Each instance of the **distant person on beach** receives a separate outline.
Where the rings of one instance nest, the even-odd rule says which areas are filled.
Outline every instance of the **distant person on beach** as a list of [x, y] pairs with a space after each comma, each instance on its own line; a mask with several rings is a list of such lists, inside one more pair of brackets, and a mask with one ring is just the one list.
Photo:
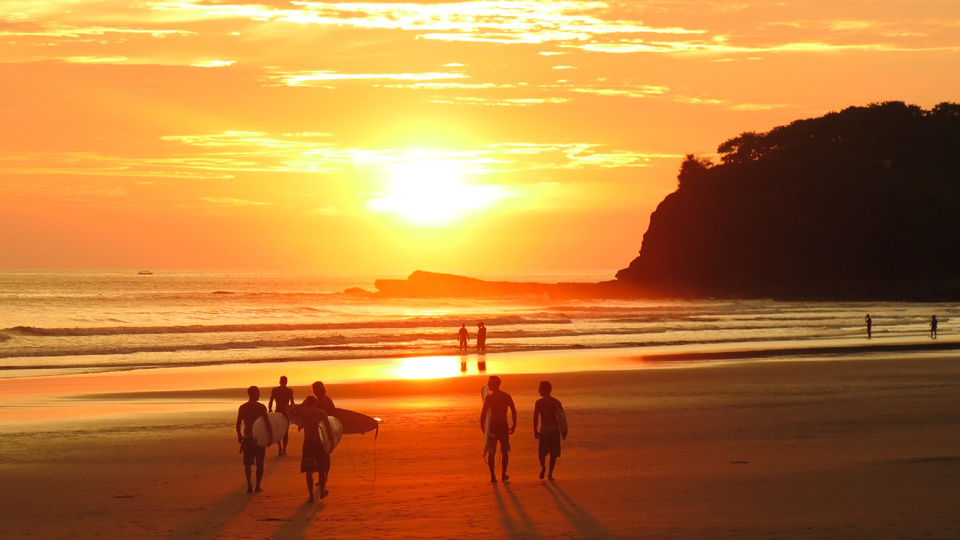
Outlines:
[[[287, 406], [296, 404], [295, 403], [293, 390], [287, 386], [288, 380], [286, 376], [281, 376], [279, 380], [280, 386], [273, 388], [271, 392], [271, 396], [268, 403], [268, 412], [272, 412], [274, 403], [276, 403], [276, 411], [282, 414], [289, 420], [287, 413]], [[286, 455], [289, 438], [288, 433], [283, 436], [282, 440], [278, 442], [278, 455]]]
[[[541, 467], [539, 478], [544, 480], [545, 472], [550, 481], [554, 481], [553, 474], [557, 459], [561, 452], [561, 439], [565, 439], [566, 435], [561, 433], [559, 421], [559, 414], [563, 412], [562, 403], [551, 395], [553, 385], [548, 381], [541, 381], [539, 387], [539, 393], [542, 397], [536, 402], [533, 420], [534, 437], [539, 440], [538, 456]], [[548, 474], [545, 462], [547, 454], [550, 458]], [[542, 420], [542, 425], [538, 431], [538, 420]]]
[[[489, 432], [487, 437], [485, 451], [488, 456], [488, 463], [491, 480], [493, 484], [497, 482], [494, 470], [496, 447], [499, 440], [502, 458], [501, 480], [506, 482], [509, 478], [507, 472], [510, 448], [509, 435], [515, 432], [517, 420], [517, 412], [512, 396], [500, 390], [501, 379], [495, 375], [488, 378], [488, 386], [491, 392], [487, 397], [484, 402], [480, 417], [480, 425], [481, 431], [485, 430], [486, 413], [490, 412]], [[507, 412], [508, 408], [512, 414], [512, 421], [509, 428], [507, 422]]]
[[930, 335], [931, 339], [936, 339], [937, 337], [938, 321], [936, 315], [933, 315], [931, 319], [930, 326]]
[[[247, 389], [248, 401], [239, 407], [236, 425], [236, 431], [243, 455], [243, 462], [248, 489], [246, 493], [261, 492], [261, 482], [264, 470], [264, 460], [266, 448], [258, 445], [253, 435], [253, 424], [257, 419], [262, 417], [265, 421], [268, 433], [272, 440], [272, 430], [267, 414], [267, 408], [258, 402], [260, 395], [258, 386], [252, 386]], [[251, 467], [256, 463], [256, 483], [255, 490], [251, 480]], [[243, 425], [243, 430], [241, 433], [241, 425]]]
[[326, 488], [330, 467], [330, 456], [326, 451], [323, 441], [320, 436], [320, 429], [324, 429], [327, 434], [333, 433], [328, 417], [330, 412], [319, 407], [319, 400], [314, 394], [306, 397], [301, 404], [292, 406], [289, 410], [299, 416], [301, 423], [301, 429], [304, 433], [304, 440], [302, 448], [301, 472], [305, 474], [306, 483], [309, 495], [308, 502], [315, 502], [313, 473], [318, 475], [316, 485], [320, 493], [320, 499], [325, 498], [329, 493]]
[[459, 348], [462, 352], [467, 350], [468, 335], [468, 331], [465, 327], [465, 323], [463, 323], [461, 328], [458, 333]]
[[871, 317], [868, 313], [865, 318], [866, 327], [868, 339], [872, 338], [872, 319]]
[[477, 349], [481, 352], [485, 352], [486, 328], [483, 322], [481, 321], [478, 326], [477, 337]]

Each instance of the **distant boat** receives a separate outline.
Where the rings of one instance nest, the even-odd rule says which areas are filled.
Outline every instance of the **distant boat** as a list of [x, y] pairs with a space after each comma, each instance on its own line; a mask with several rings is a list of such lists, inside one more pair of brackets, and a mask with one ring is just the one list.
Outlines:
[[138, 272], [138, 275], [153, 275], [153, 272], [152, 272], [148, 270], [142, 270]]

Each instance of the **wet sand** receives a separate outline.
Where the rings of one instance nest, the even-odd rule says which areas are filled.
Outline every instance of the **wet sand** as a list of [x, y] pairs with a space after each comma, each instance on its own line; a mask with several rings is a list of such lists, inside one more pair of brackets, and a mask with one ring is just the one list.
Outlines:
[[[0, 436], [1, 538], [479, 538], [655, 538], [660, 539], [749, 538], [959, 538], [960, 525], [960, 359], [915, 356], [908, 359], [863, 356], [706, 364], [679, 368], [504, 376], [504, 389], [513, 395], [520, 412], [508, 484], [488, 484], [479, 421], [481, 374], [434, 380], [334, 384], [329, 388], [338, 405], [383, 418], [380, 436], [347, 436], [334, 454], [329, 497], [319, 504], [306, 504], [306, 490], [299, 466], [301, 435], [293, 432], [287, 458], [268, 448], [264, 493], [247, 496], [233, 426], [242, 388], [179, 393], [147, 388], [148, 394], [127, 393], [116, 414], [87, 422], [55, 421], [6, 426]], [[549, 378], [569, 414], [570, 430], [553, 483], [540, 481], [531, 421], [538, 380]], [[305, 383], [291, 377], [301, 397]], [[100, 398], [77, 400], [94, 408]], [[108, 383], [102, 393], [118, 391]]]

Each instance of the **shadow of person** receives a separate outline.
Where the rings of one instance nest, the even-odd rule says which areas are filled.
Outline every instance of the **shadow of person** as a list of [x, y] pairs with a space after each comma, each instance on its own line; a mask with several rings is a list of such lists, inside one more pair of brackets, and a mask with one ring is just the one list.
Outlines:
[[519, 515], [522, 523], [518, 523], [511, 515], [510, 509], [501, 493], [499, 484], [494, 484], [493, 487], [494, 496], [501, 515], [501, 521], [504, 530], [507, 534], [508, 538], [515, 539], [536, 539], [540, 538], [532, 522], [513, 492], [508, 485], [503, 485], [510, 499], [511, 505]]
[[581, 508], [560, 488], [553, 482], [542, 482], [542, 484], [552, 496], [561, 512], [578, 532], [577, 536], [581, 538], [587, 538], [604, 539], [613, 537], [606, 529], [587, 512]]
[[323, 503], [316, 503], [304, 502], [298, 509], [296, 513], [286, 520], [271, 538], [273, 540], [287, 540], [302, 539], [306, 538], [306, 533], [310, 526], [313, 522], [317, 513], [322, 512], [324, 507]]
[[[228, 493], [221, 501], [213, 505], [201, 507], [197, 510], [202, 512], [196, 519], [169, 533], [166, 538], [173, 540], [186, 540], [211, 539], [216, 537], [235, 519], [243, 513], [245, 508], [258, 496], [247, 493], [247, 488], [245, 484]], [[279, 464], [281, 460], [270, 460], [264, 469], [264, 480], [268, 479], [274, 468]]]

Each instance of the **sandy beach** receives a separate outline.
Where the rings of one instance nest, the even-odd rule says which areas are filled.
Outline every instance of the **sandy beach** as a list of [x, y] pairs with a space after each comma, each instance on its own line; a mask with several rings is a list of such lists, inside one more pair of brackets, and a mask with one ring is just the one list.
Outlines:
[[[334, 454], [328, 499], [307, 505], [303, 475], [299, 473], [300, 434], [293, 433], [287, 458], [268, 448], [263, 494], [247, 495], [233, 429], [236, 408], [243, 400], [243, 388], [204, 392], [126, 393], [123, 409], [94, 421], [53, 421], [6, 425], [1, 440], [3, 538], [125, 538], [129, 539], [298, 538], [953, 538], [960, 536], [960, 512], [956, 508], [960, 470], [960, 361], [924, 356], [901, 358], [863, 357], [708, 363], [676, 368], [505, 375], [504, 390], [512, 394], [520, 411], [508, 484], [490, 485], [482, 458], [478, 415], [482, 374], [430, 380], [400, 380], [329, 386], [337, 405], [383, 418], [380, 435], [347, 436]], [[553, 483], [540, 481], [531, 421], [538, 380], [550, 379], [569, 413], [570, 429]], [[84, 396], [83, 402], [116, 403], [117, 393]], [[290, 378], [298, 396], [305, 395], [303, 381]], [[139, 399], [147, 412], [127, 412]]]

